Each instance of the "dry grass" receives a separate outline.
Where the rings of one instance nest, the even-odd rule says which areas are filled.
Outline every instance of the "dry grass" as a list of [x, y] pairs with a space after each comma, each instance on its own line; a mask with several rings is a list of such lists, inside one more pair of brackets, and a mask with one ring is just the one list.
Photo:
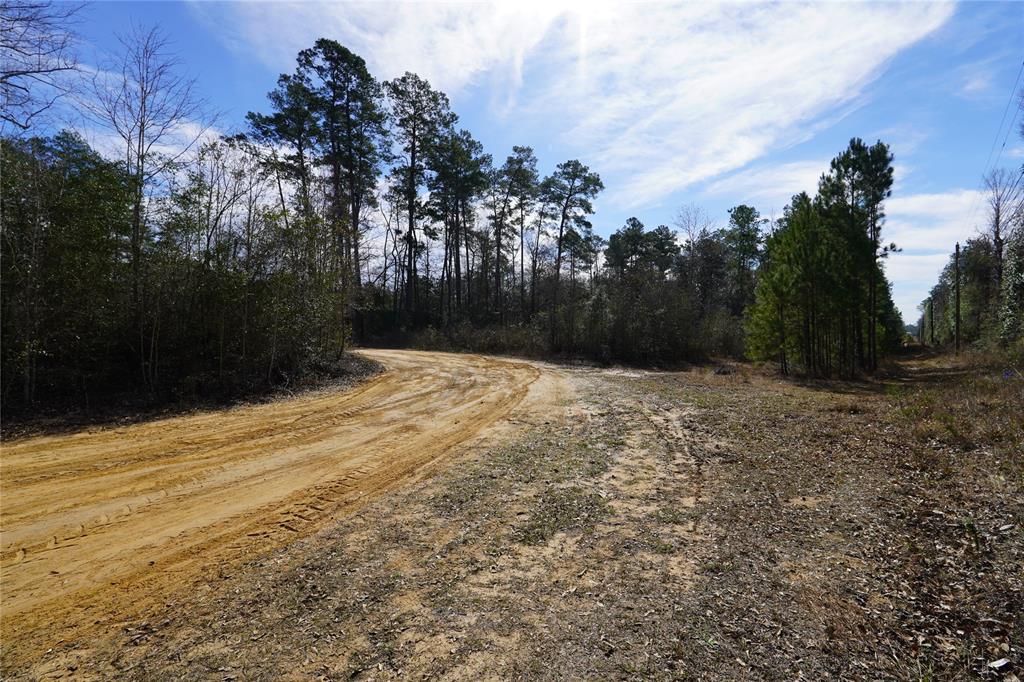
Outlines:
[[[954, 365], [949, 360], [935, 359], [919, 365], [914, 369], [927, 373], [928, 380], [908, 386], [897, 386], [890, 392], [899, 414], [906, 421], [916, 442], [939, 449], [950, 448], [956, 453], [974, 453], [982, 458], [984, 466], [993, 466], [1020, 485], [1024, 480], [1024, 385], [1024, 376], [1020, 368], [988, 358], [974, 358]], [[953, 456], [956, 465], [977, 464], [977, 457], [967, 458]]]

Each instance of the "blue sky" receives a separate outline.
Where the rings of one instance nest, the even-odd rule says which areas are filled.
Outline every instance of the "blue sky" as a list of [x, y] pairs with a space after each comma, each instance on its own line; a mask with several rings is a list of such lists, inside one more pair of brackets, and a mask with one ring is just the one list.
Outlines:
[[980, 177], [998, 156], [998, 165], [1017, 168], [1024, 160], [1024, 145], [1011, 118], [1017, 115], [1016, 100], [999, 128], [1024, 56], [1024, 3], [613, 3], [555, 0], [501, 4], [461, 3], [98, 2], [85, 8], [79, 28], [85, 63], [100, 67], [117, 48], [116, 34], [136, 24], [160, 26], [170, 38], [201, 93], [220, 114], [219, 131], [241, 130], [246, 111], [266, 109], [265, 96], [279, 73], [293, 69], [295, 54], [321, 36], [334, 38], [363, 56], [378, 79], [415, 71], [449, 94], [462, 122], [500, 162], [515, 143], [534, 146], [545, 173], [563, 159], [578, 158], [601, 174], [607, 189], [596, 204], [595, 229], [606, 237], [634, 214], [650, 227], [672, 223], [681, 206], [694, 203], [723, 225], [728, 207], [748, 202], [766, 215], [779, 214], [793, 193], [812, 190], [830, 160], [854, 136], [887, 141], [895, 152], [896, 180], [883, 238], [904, 248], [886, 264], [898, 306], [909, 323], [955, 244], [975, 234], [986, 216], [979, 195]]

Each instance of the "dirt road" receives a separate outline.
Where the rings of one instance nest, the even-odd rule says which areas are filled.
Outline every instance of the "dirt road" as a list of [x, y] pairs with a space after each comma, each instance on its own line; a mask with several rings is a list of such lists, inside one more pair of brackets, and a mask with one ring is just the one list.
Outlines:
[[380, 491], [422, 473], [424, 468], [521, 411], [548, 410], [569, 390], [556, 374], [526, 363], [476, 356], [404, 351], [362, 351], [390, 370], [350, 391], [328, 391], [279, 402], [66, 435], [33, 438], [5, 444], [0, 469], [2, 488], [0, 567], [2, 573], [4, 653], [16, 657], [98, 624], [108, 625], [137, 613], [200, 576], [310, 533]]

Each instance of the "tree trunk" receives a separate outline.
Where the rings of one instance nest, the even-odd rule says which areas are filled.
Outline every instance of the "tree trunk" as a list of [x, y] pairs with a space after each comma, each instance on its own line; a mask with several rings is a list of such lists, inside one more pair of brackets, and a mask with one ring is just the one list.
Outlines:
[[554, 278], [554, 285], [552, 295], [551, 315], [550, 326], [550, 342], [552, 350], [556, 350], [557, 332], [557, 320], [559, 300], [560, 278], [560, 273], [563, 251], [563, 246], [564, 228], [568, 215], [568, 208], [571, 195], [571, 189], [562, 206], [556, 249], [556, 256]]
[[407, 179], [406, 200], [408, 213], [407, 254], [406, 308], [411, 314], [413, 310], [416, 284], [415, 269], [415, 222], [416, 176], [417, 146], [414, 132], [410, 147], [410, 165]]
[[955, 281], [955, 353], [959, 355], [961, 343], [960, 323], [961, 321], [960, 294], [960, 246], [958, 241], [955, 248], [955, 261], [954, 259]]
[[521, 216], [520, 225], [520, 247], [519, 251], [520, 257], [520, 275], [519, 279], [520, 291], [520, 316], [525, 318], [525, 267], [524, 263], [525, 259], [525, 208], [521, 202], [520, 207]]

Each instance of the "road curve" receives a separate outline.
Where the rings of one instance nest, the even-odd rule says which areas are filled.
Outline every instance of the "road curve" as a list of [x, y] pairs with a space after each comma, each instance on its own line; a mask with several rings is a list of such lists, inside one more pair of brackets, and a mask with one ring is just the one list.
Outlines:
[[379, 492], [420, 473], [424, 468], [518, 411], [535, 413], [549, 409], [565, 396], [565, 384], [556, 374], [529, 363], [480, 356], [393, 350], [359, 351], [385, 365], [388, 371], [350, 390], [317, 392], [292, 399], [68, 435], [36, 437], [4, 444], [0, 465], [2, 485], [0, 571], [4, 657], [17, 656], [92, 624], [107, 625], [136, 613], [219, 566], [242, 560], [310, 533]]

